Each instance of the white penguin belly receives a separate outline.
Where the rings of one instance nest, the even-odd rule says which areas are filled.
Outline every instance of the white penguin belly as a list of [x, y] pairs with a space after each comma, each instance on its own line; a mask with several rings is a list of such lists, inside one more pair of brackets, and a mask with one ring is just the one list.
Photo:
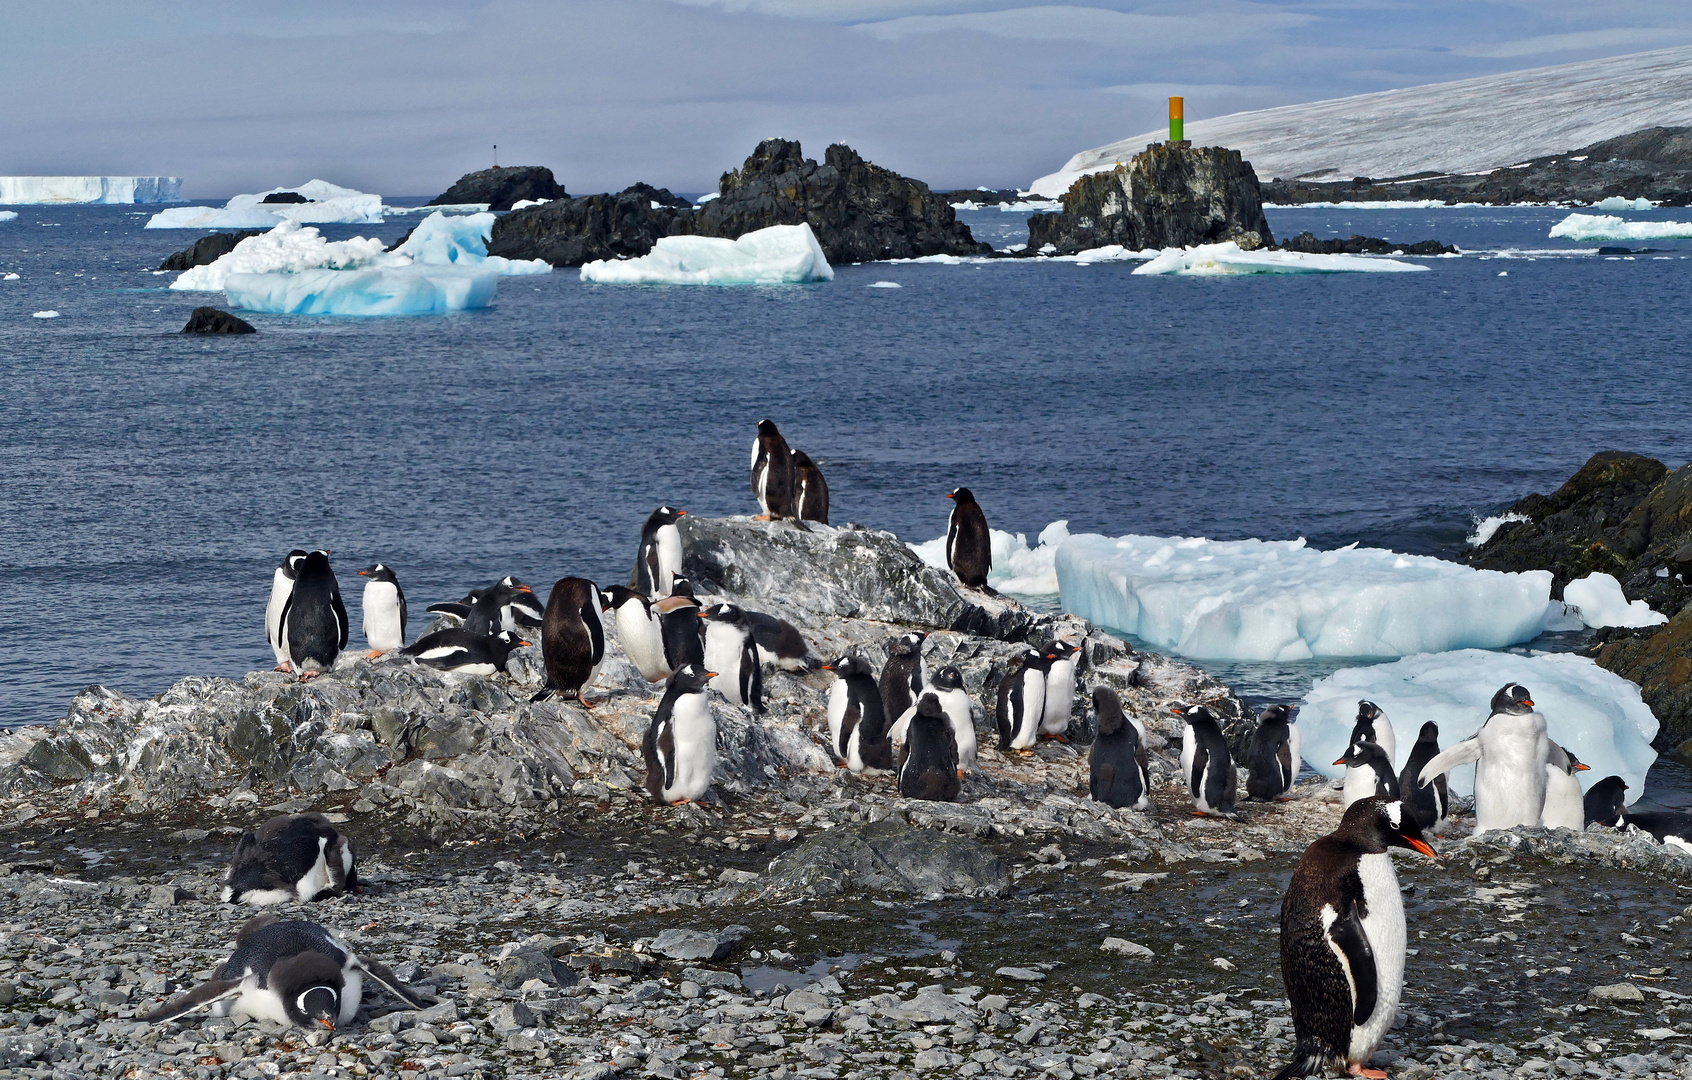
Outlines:
[[343, 972], [344, 983], [340, 998], [340, 1006], [337, 1025], [343, 1027], [351, 1023], [356, 1016], [362, 1000], [362, 969], [356, 965], [346, 965]]
[[1521, 825], [1540, 825], [1547, 791], [1545, 766], [1548, 750], [1543, 717], [1535, 712], [1522, 717], [1497, 715], [1490, 718], [1478, 735], [1481, 753], [1476, 769], [1474, 788], [1476, 834]]
[[1578, 778], [1551, 764], [1546, 764], [1546, 792], [1542, 814], [1542, 824], [1547, 828], [1568, 828], [1581, 832], [1585, 826], [1584, 801]]
[[830, 687], [827, 705], [827, 715], [830, 738], [830, 752], [840, 758], [845, 756], [841, 741], [841, 733], [848, 702], [848, 689], [844, 679], [837, 679]]
[[[285, 1027], [293, 1026], [293, 1020], [288, 1016], [281, 997], [277, 992], [268, 988], [260, 988], [255, 985], [250, 989], [244, 988], [237, 998], [218, 1003], [214, 1008], [214, 1015], [243, 1015], [258, 1019], [269, 1020]], [[227, 1010], [219, 1013], [215, 1010], [222, 1006]]]
[[707, 694], [685, 694], [676, 701], [670, 716], [675, 760], [672, 782], [663, 792], [663, 800], [673, 802], [682, 799], [700, 800], [710, 787], [716, 762], [716, 726]]
[[1042, 733], [1060, 735], [1067, 731], [1071, 716], [1075, 683], [1075, 663], [1073, 659], [1055, 660], [1047, 676], [1041, 727]]
[[967, 692], [961, 689], [953, 689], [938, 694], [944, 711], [951, 725], [957, 747], [959, 767], [967, 772], [974, 772], [977, 767], [977, 739], [973, 718], [973, 709]]
[[704, 662], [707, 670], [718, 672], [709, 681], [710, 687], [722, 694], [729, 703], [743, 706], [740, 683], [740, 662], [742, 657], [743, 637], [734, 627], [707, 625], [704, 649]]
[[1292, 789], [1302, 765], [1301, 750], [1301, 733], [1296, 725], [1289, 726], [1288, 745], [1290, 765], [1283, 793]]
[[[1185, 726], [1180, 757], [1182, 780], [1191, 793], [1195, 788], [1200, 793], [1193, 796], [1195, 808], [1203, 810], [1202, 784], [1195, 781], [1194, 772], [1194, 763], [1197, 756], [1197, 736], [1192, 726]], [[1144, 728], [1138, 724], [1142, 740], [1145, 738]]]
[[1377, 793], [1377, 776], [1374, 768], [1346, 766], [1343, 782], [1343, 806], [1348, 808], [1357, 801], [1372, 797]]
[[1394, 1022], [1402, 991], [1407, 940], [1402, 898], [1395, 869], [1388, 853], [1362, 855], [1358, 868], [1368, 910], [1362, 921], [1362, 928], [1372, 948], [1376, 972], [1377, 995], [1375, 1009], [1362, 1025], [1353, 1025], [1348, 1062], [1364, 1062], [1373, 1054]]
[[319, 849], [316, 861], [295, 886], [300, 901], [309, 901], [320, 892], [327, 890], [332, 884], [325, 853], [328, 838], [320, 836], [318, 843]]
[[267, 639], [272, 645], [278, 665], [289, 664], [290, 657], [285, 635], [282, 632], [282, 612], [294, 585], [294, 580], [287, 578], [279, 567], [273, 574], [273, 586], [266, 612], [266, 625]]
[[678, 528], [674, 525], [665, 525], [658, 529], [655, 536], [658, 556], [658, 574], [654, 585], [660, 597], [669, 595], [675, 577], [681, 575], [682, 563], [682, 551]]
[[1025, 670], [1021, 673], [1022, 709], [1020, 716], [1012, 716], [1017, 725], [1010, 747], [1019, 750], [1032, 748], [1037, 740], [1044, 713], [1045, 689], [1046, 684], [1043, 672]]
[[657, 620], [646, 616], [638, 601], [632, 601], [615, 611], [615, 629], [618, 641], [624, 652], [648, 682], [659, 682], [667, 678], [670, 672], [664, 657], [660, 625]]
[[384, 652], [396, 650], [403, 646], [403, 630], [399, 616], [398, 591], [392, 583], [383, 581], [371, 581], [365, 587], [362, 598], [363, 618], [363, 632], [371, 649]]

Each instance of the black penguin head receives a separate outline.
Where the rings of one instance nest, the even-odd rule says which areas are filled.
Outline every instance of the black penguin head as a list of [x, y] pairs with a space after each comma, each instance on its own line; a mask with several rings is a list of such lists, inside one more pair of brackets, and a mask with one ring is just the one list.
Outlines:
[[1266, 707], [1259, 717], [1259, 724], [1278, 723], [1290, 723], [1289, 711], [1285, 705], [1274, 704]]
[[705, 670], [700, 664], [686, 663], [671, 674], [667, 686], [681, 693], [703, 693], [709, 684], [709, 680], [718, 673]]
[[872, 670], [867, 661], [855, 653], [846, 653], [829, 664], [823, 665], [823, 670], [833, 670], [840, 678], [845, 678], [850, 675], [872, 675]]
[[1401, 800], [1389, 800], [1376, 795], [1353, 803], [1346, 811], [1334, 836], [1348, 838], [1371, 852], [1380, 853], [1391, 847], [1407, 848], [1436, 859], [1438, 855], [1425, 838], [1417, 818], [1407, 812]]
[[920, 655], [921, 648], [926, 638], [926, 634], [911, 632], [899, 636], [889, 646], [889, 656]]
[[667, 525], [673, 525], [683, 516], [687, 514], [686, 510], [672, 508], [666, 505], [662, 505], [653, 511], [647, 522], [647, 528], [654, 529]]
[[1501, 688], [1493, 697], [1491, 703], [1492, 714], [1517, 715], [1525, 715], [1533, 711], [1534, 703], [1528, 690], [1520, 684], [1512, 683]]
[[1372, 727], [1376, 722], [1385, 716], [1379, 706], [1369, 700], [1359, 700], [1358, 705], [1358, 711], [1356, 721], [1358, 725], [1366, 724]]
[[791, 450], [792, 463], [796, 469], [811, 470], [816, 470], [815, 464], [812, 460], [805, 452], [798, 450]]
[[1437, 746], [1439, 735], [1439, 728], [1436, 722], [1428, 721], [1422, 725], [1418, 737], [1418, 742], [1432, 743]]
[[944, 711], [937, 696], [931, 693], [925, 693], [918, 702], [916, 708], [916, 716], [940, 720], [946, 719]]
[[1354, 737], [1345, 754], [1334, 762], [1335, 765], [1343, 765], [1354, 768], [1373, 767], [1379, 771], [1383, 767], [1390, 772], [1391, 763], [1387, 758], [1383, 747], [1372, 740]]
[[758, 421], [757, 428], [758, 434], [760, 438], [781, 438], [780, 433], [776, 425], [773, 421], [766, 419]]
[[301, 561], [305, 559], [309, 553], [303, 549], [293, 549], [282, 560], [278, 568], [283, 572], [285, 577], [292, 578], [296, 575]]
[[357, 572], [361, 576], [365, 576], [375, 581], [397, 584], [397, 577], [391, 569], [382, 563], [378, 563]]
[[330, 553], [326, 548], [309, 552], [296, 566], [296, 578], [333, 576], [332, 568], [328, 557]]
[[960, 505], [975, 502], [975, 499], [970, 489], [966, 487], [958, 487], [948, 494], [948, 498], [953, 500]]
[[341, 964], [323, 952], [305, 951], [280, 959], [270, 968], [267, 985], [281, 998], [285, 1012], [296, 1025], [309, 1028], [320, 1025], [333, 1030], [339, 1017], [341, 996], [344, 989], [344, 976]]
[[932, 673], [931, 680], [932, 685], [941, 690], [963, 689], [963, 677], [960, 670], [955, 665], [946, 665]]
[[1626, 794], [1628, 786], [1620, 776], [1612, 775], [1598, 781], [1584, 795], [1585, 817], [1588, 823], [1599, 823], [1609, 827], [1620, 827], [1625, 818]]
[[1171, 712], [1181, 717], [1189, 725], [1198, 725], [1206, 723], [1217, 724], [1217, 720], [1215, 716], [1208, 708], [1201, 704], [1182, 706], [1184, 705], [1177, 704], [1171, 707]]
[[695, 597], [694, 587], [690, 579], [678, 575], [673, 578], [670, 596]]
[[1097, 735], [1102, 736], [1110, 736], [1121, 730], [1127, 723], [1117, 692], [1109, 686], [1098, 686], [1092, 692], [1092, 700], [1097, 720]]
[[527, 646], [532, 643], [527, 640], [523, 639], [515, 631], [503, 631], [491, 638], [491, 649], [503, 667], [504, 661], [515, 648]]
[[1051, 654], [1058, 660], [1067, 659], [1079, 651], [1079, 646], [1059, 640], [1053, 640], [1047, 644], [1044, 651]]

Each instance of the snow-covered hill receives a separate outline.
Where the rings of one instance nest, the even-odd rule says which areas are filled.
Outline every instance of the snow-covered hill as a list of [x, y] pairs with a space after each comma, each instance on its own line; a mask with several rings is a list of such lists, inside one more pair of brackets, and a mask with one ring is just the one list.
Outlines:
[[[1692, 124], [1692, 47], [1683, 47], [1188, 121], [1184, 133], [1198, 145], [1221, 145], [1241, 150], [1261, 178], [1349, 179], [1354, 176], [1394, 177], [1427, 170], [1458, 173], [1481, 172], [1572, 149], [1649, 126]], [[1114, 166], [1168, 135], [1160, 129], [1076, 154], [1061, 170], [1034, 181], [1031, 192], [1046, 197], [1060, 196], [1078, 176]]]

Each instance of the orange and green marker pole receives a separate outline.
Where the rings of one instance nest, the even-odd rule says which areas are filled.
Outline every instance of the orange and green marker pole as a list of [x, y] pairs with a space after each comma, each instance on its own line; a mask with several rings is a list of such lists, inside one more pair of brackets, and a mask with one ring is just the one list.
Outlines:
[[1184, 138], [1184, 97], [1172, 96], [1169, 99], [1169, 138], [1171, 142], [1181, 142]]

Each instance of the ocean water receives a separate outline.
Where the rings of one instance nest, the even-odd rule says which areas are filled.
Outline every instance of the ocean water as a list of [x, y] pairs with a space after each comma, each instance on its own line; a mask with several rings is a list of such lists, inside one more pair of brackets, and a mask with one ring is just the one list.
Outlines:
[[[1692, 244], [1655, 241], [1652, 252], [1609, 258], [1545, 235], [1564, 210], [1271, 210], [1274, 231], [1454, 241], [1474, 255], [1428, 261], [1429, 273], [1212, 279], [1131, 277], [1132, 264], [1014, 262], [846, 266], [830, 284], [757, 289], [584, 286], [574, 272], [502, 280], [492, 309], [442, 318], [252, 317], [258, 336], [212, 340], [179, 336], [190, 309], [222, 295], [172, 293], [150, 268], [199, 233], [141, 230], [148, 214], [123, 207], [23, 207], [1, 230], [0, 304], [0, 437], [5, 512], [0, 515], [0, 725], [53, 721], [90, 682], [149, 696], [186, 674], [234, 675], [272, 663], [261, 620], [274, 564], [292, 546], [331, 548], [357, 632], [359, 568], [379, 560], [396, 568], [414, 611], [513, 572], [543, 592], [566, 573], [608, 582], [626, 577], [644, 516], [662, 501], [705, 515], [756, 512], [746, 469], [754, 422], [769, 416], [827, 472], [836, 516], [921, 540], [943, 534], [952, 486], [971, 486], [994, 526], [1032, 534], [1061, 517], [1076, 531], [1309, 539], [1320, 547], [1359, 541], [1433, 555], [1458, 551], [1474, 521], [1532, 490], [1550, 491], [1597, 449], [1635, 449], [1677, 465], [1692, 455], [1685, 415], [1684, 298], [1692, 289]], [[990, 209], [964, 217], [998, 247], [1026, 239], [1024, 216]], [[1245, 687], [1292, 692], [1312, 673], [1239, 672]], [[326, 235], [396, 238], [418, 219], [394, 217], [384, 226], [323, 226]]]

